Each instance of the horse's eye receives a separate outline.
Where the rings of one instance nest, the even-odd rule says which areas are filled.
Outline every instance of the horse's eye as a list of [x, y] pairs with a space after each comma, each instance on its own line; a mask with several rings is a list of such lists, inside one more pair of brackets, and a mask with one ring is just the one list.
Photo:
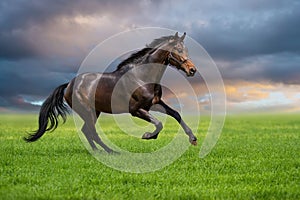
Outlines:
[[177, 50], [180, 54], [181, 53], [183, 52], [183, 49], [180, 47], [178, 47]]

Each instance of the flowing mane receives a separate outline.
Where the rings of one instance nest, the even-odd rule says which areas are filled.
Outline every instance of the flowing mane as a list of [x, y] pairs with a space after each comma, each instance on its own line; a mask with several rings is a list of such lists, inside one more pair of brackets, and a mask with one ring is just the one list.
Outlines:
[[121, 62], [117, 67], [117, 71], [118, 70], [125, 66], [129, 64], [135, 64], [139, 62], [147, 53], [154, 49], [155, 49], [161, 44], [173, 38], [174, 36], [170, 35], [172, 36], [164, 36], [160, 38], [154, 39], [151, 43], [146, 45], [146, 47], [140, 50], [139, 51], [132, 54], [126, 59]]

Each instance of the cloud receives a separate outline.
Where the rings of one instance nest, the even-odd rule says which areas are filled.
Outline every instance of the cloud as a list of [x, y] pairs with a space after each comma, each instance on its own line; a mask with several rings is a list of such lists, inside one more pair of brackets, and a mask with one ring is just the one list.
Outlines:
[[245, 112], [280, 112], [284, 111], [293, 112], [300, 111], [299, 105], [300, 101], [300, 85], [288, 85], [280, 83], [278, 84], [272, 84], [267, 82], [263, 83], [259, 83], [242, 81], [234, 81], [226, 84], [227, 102], [228, 113]]
[[202, 25], [192, 24], [193, 30], [192, 34], [207, 50], [214, 58], [218, 59], [233, 60], [242, 59], [251, 56], [274, 54], [286, 52], [293, 53], [300, 53], [299, 45], [300, 46], [299, 40], [297, 39], [300, 32], [300, 27], [297, 25], [300, 15], [299, 11], [300, 3], [287, 3], [283, 5], [280, 2], [281, 7], [268, 7], [264, 10], [253, 11], [253, 9], [243, 7], [236, 10], [230, 10], [228, 14], [227, 11], [222, 11], [214, 17], [207, 19], [207, 25], [201, 26]]
[[28, 60], [30, 61], [24, 61], [20, 63], [19, 61], [2, 61], [1, 71], [0, 78], [0, 106], [5, 107], [20, 109], [24, 109], [28, 110], [37, 108], [37, 106], [34, 106], [29, 103], [24, 96], [31, 96], [32, 99], [43, 100], [59, 85], [68, 81], [76, 75], [70, 72], [68, 67], [63, 67], [67, 63], [57, 63], [57, 65], [51, 65], [54, 64], [44, 61], [44, 64], [41, 60], [37, 61]]
[[225, 90], [227, 95], [227, 99], [229, 102], [238, 103], [248, 101], [255, 101], [269, 98], [269, 94], [270, 92], [274, 87], [274, 86], [267, 84], [258, 83], [242, 82], [236, 82], [233, 84], [228, 84], [225, 86]]
[[[300, 85], [300, 42], [298, 38], [300, 34], [299, 20], [300, 16], [300, 1], [292, 0], [241, 1], [233, 0], [224, 2], [220, 1], [181, 1], [177, 0], [158, 1], [144, 0], [135, 2], [118, 0], [114, 1], [95, 0], [89, 1], [77, 0], [69, 1], [57, 0], [33, 1], [3, 0], [0, 5], [0, 106], [9, 106], [18, 105], [16, 99], [21, 98], [35, 98], [39, 100], [44, 98], [57, 86], [71, 79], [75, 74], [85, 56], [101, 41], [118, 32], [144, 26], [159, 26], [171, 28], [183, 32], [185, 31], [204, 47], [216, 62], [221, 72], [226, 84], [246, 82], [273, 85], [284, 84], [283, 90], [290, 85]], [[238, 102], [268, 98], [268, 93], [261, 88], [254, 88], [248, 91], [247, 98], [243, 97], [237, 84], [233, 84], [231, 90], [237, 89], [230, 98], [231, 102]], [[204, 81], [198, 77], [197, 81], [191, 80], [192, 84], [204, 85]], [[206, 91], [200, 94], [205, 95]]]
[[[91, 16], [96, 15], [100, 15], [121, 16], [129, 12], [134, 11], [135, 7], [140, 5], [139, 3], [131, 5], [129, 4], [131, 1], [122, 0], [110, 1], [93, 0], [89, 1], [79, 0], [68, 1], [60, 0], [46, 0], [42, 1], [36, 0], [32, 0], [29, 2], [25, 1], [13, 0], [3, 0], [0, 6], [1, 12], [1, 19], [0, 23], [5, 30], [24, 29], [31, 26], [41, 25], [50, 21], [57, 18], [72, 17], [80, 15], [84, 16], [89, 15]], [[118, 11], [122, 10], [122, 12]]]
[[[113, 34], [123, 30], [127, 27], [127, 20], [131, 14], [137, 16], [146, 4], [142, 1], [132, 5], [132, 1], [101, 1], [93, 0], [89, 1], [77, 0], [72, 1], [54, 0], [44, 0], [46, 1], [33, 0], [29, 2], [25, 1], [11, 0], [5, 0], [1, 2], [0, 7], [0, 58], [5, 59], [20, 59], [44, 55], [45, 53], [49, 53], [49, 49], [53, 49], [61, 53], [59, 45], [66, 44], [74, 55], [72, 48], [85, 48], [85, 47], [105, 39]], [[84, 53], [82, 51], [74, 53]]]
[[223, 77], [225, 81], [230, 80], [239, 80], [250, 81], [265, 82], [267, 81], [276, 83], [295, 84], [300, 84], [300, 65], [299, 67], [300, 59], [300, 55], [296, 54], [286, 53], [278, 53], [280, 54], [261, 55], [257, 56], [249, 57], [239, 60], [230, 62], [226, 61], [222, 61], [218, 62]]

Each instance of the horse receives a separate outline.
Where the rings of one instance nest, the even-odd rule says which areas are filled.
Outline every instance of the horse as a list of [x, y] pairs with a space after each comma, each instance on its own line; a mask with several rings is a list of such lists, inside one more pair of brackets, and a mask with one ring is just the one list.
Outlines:
[[[95, 125], [101, 112], [113, 114], [127, 113], [151, 123], [155, 126], [154, 132], [147, 132], [142, 135], [142, 139], [157, 139], [158, 135], [163, 127], [162, 123], [151, 114], [149, 113], [150, 109], [156, 111], [161, 112], [173, 117], [181, 126], [189, 138], [189, 142], [193, 145], [197, 145], [197, 138], [181, 117], [179, 113], [166, 104], [162, 99], [162, 87], [159, 83], [165, 71], [167, 66], [172, 66], [185, 72], [187, 76], [193, 76], [196, 72], [196, 68], [188, 55], [188, 50], [184, 44], [185, 33], [180, 37], [176, 31], [175, 35], [163, 36], [154, 40], [144, 48], [132, 54], [118, 65], [116, 70], [111, 72], [97, 73], [87, 73], [79, 74], [69, 82], [61, 85], [55, 89], [51, 95], [45, 100], [40, 109], [38, 121], [39, 125], [38, 129], [23, 139], [28, 142], [33, 142], [39, 139], [45, 132], [55, 130], [58, 125], [58, 120], [59, 116], [65, 121], [70, 107], [79, 115], [84, 122], [82, 129], [81, 129], [93, 150], [98, 150], [96, 144], [100, 145], [107, 153], [115, 153], [113, 150], [103, 143], [96, 131]], [[119, 89], [117, 93], [113, 90], [118, 86]]]

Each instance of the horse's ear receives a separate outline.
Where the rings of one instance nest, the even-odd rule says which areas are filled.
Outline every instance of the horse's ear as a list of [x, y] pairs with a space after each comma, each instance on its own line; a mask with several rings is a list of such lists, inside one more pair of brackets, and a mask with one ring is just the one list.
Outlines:
[[183, 32], [185, 33], [181, 36], [180, 40], [183, 41], [186, 35], [186, 32]]
[[175, 34], [175, 38], [176, 40], [179, 36], [178, 37], [178, 32], [176, 32]]

